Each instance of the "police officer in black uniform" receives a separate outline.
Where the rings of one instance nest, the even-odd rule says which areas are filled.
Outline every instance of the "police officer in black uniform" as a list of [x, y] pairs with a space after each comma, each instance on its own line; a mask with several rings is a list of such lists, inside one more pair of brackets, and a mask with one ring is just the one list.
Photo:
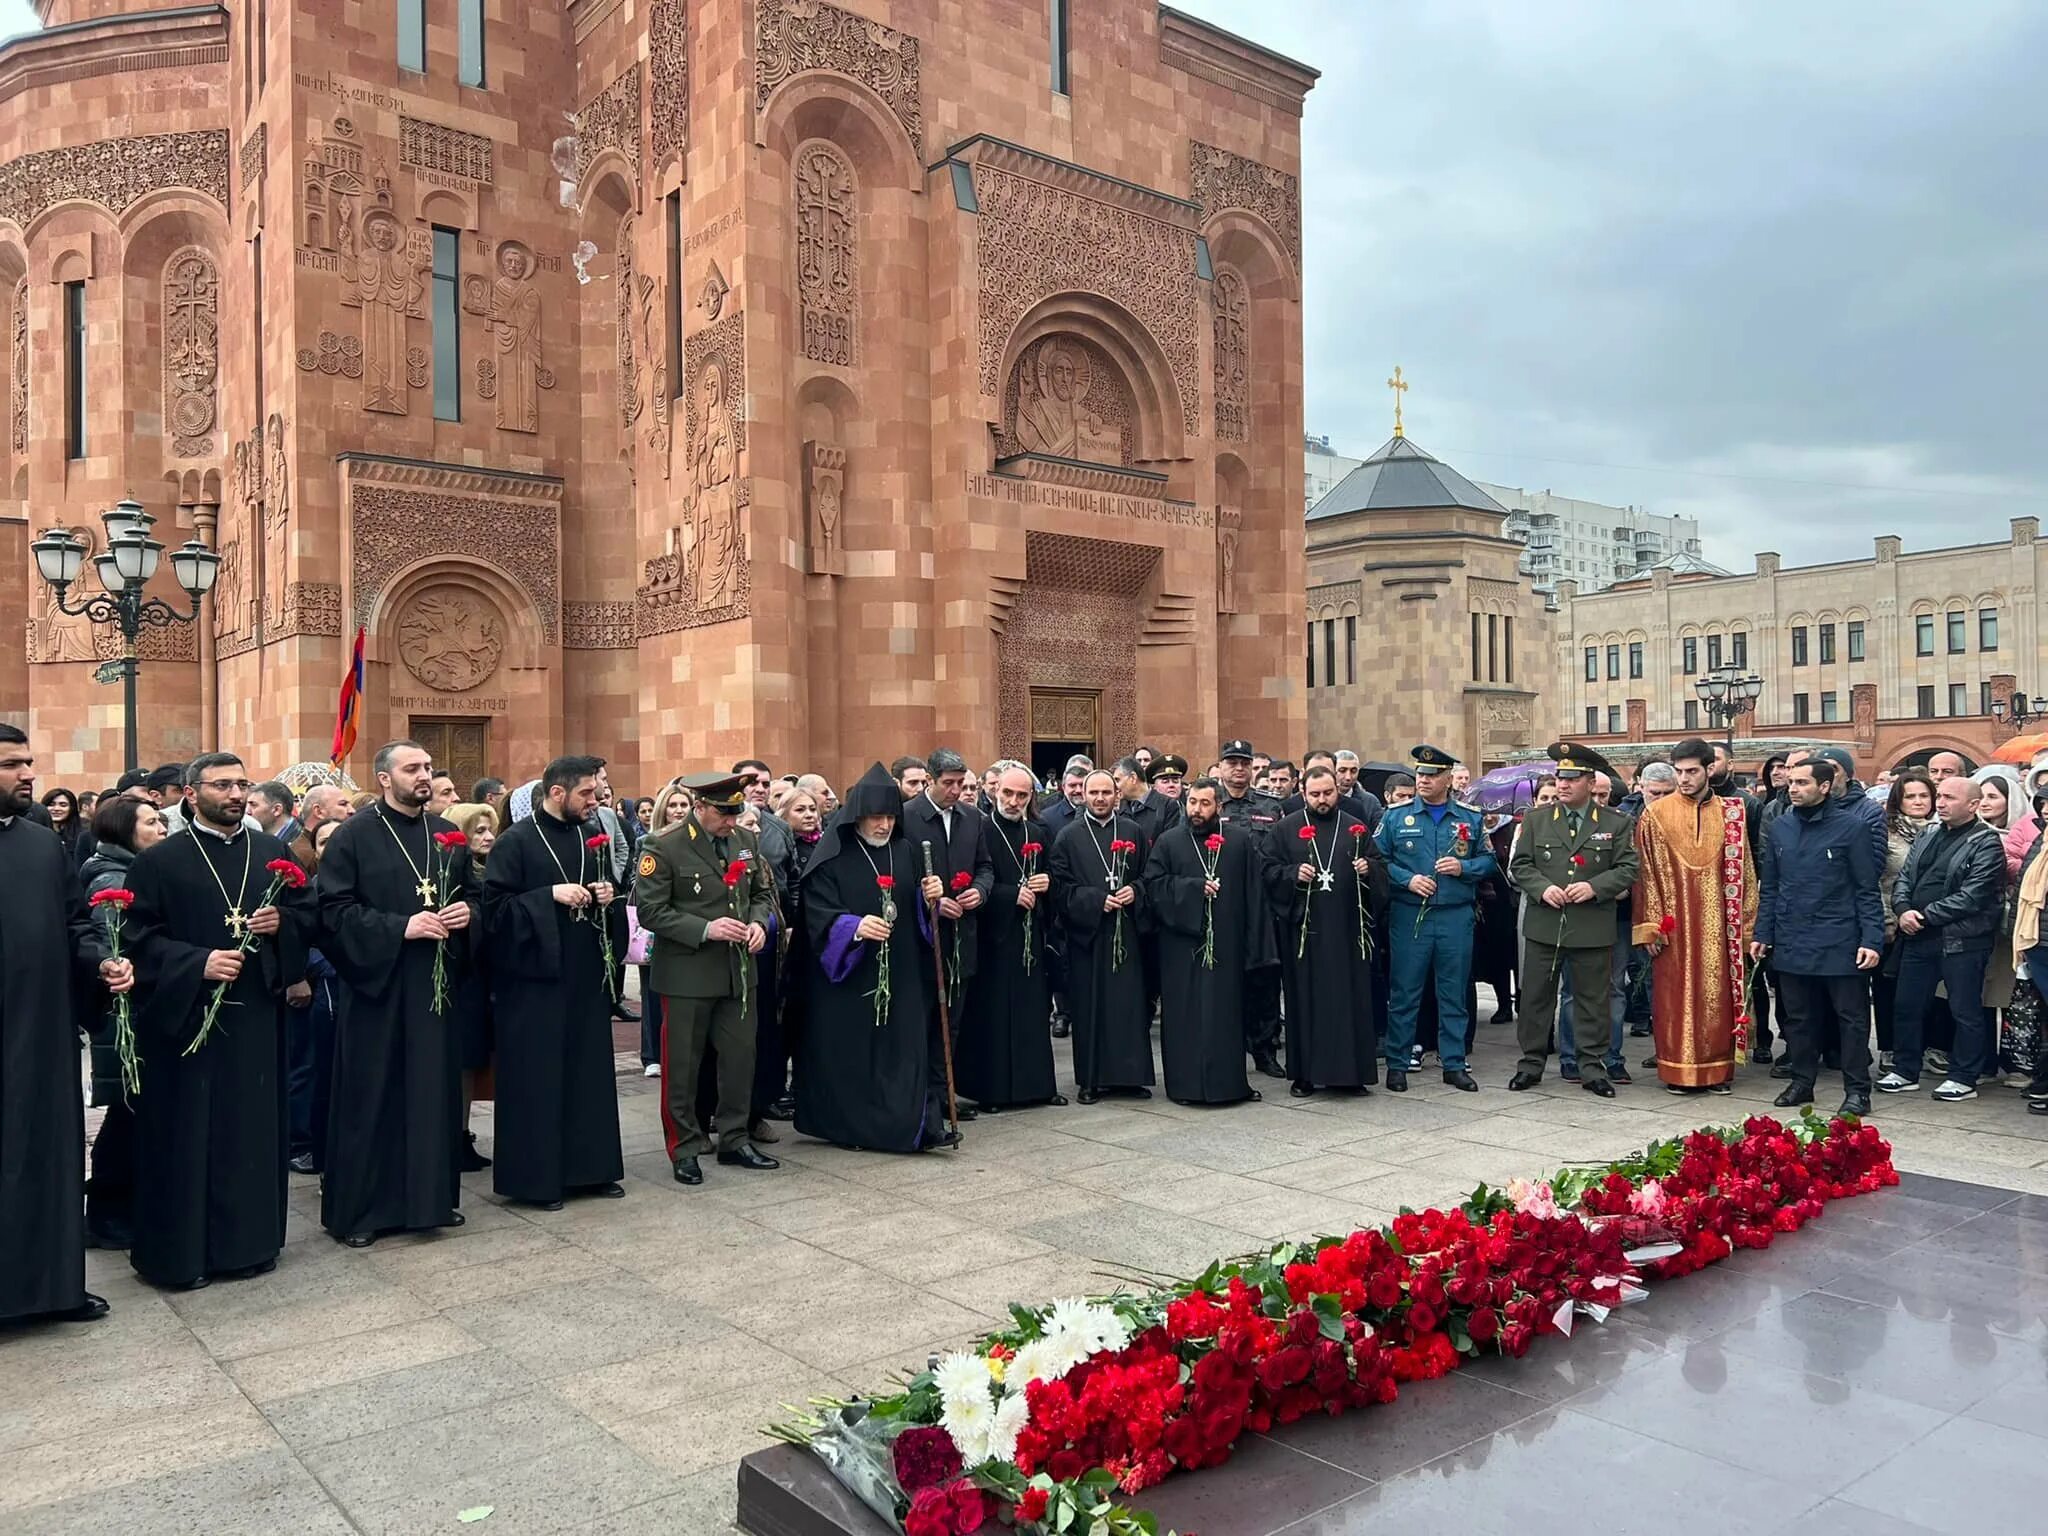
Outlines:
[[[1284, 814], [1280, 798], [1251, 788], [1253, 750], [1249, 741], [1238, 739], [1225, 742], [1219, 752], [1220, 776], [1226, 791], [1220, 802], [1219, 821], [1254, 833], [1261, 850]], [[1281, 979], [1278, 967], [1268, 967], [1250, 972], [1245, 988], [1247, 1049], [1260, 1073], [1284, 1081], [1286, 1074], [1278, 1058], [1281, 1028]]]
[[1169, 781], [1178, 786], [1188, 775], [1188, 765], [1185, 759], [1177, 754], [1167, 753], [1156, 758], [1146, 769], [1147, 782], [1151, 786], [1142, 803], [1155, 810], [1158, 830], [1162, 832], [1177, 824], [1183, 816], [1181, 802], [1176, 796], [1163, 793], [1161, 787], [1162, 781]]

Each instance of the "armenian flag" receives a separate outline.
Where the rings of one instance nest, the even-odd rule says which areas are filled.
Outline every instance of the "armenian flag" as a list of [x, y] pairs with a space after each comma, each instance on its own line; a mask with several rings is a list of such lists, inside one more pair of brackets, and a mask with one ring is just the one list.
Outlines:
[[336, 724], [331, 751], [331, 765], [338, 771], [357, 740], [359, 707], [364, 685], [364, 657], [365, 627], [359, 626], [353, 645], [350, 664], [341, 686]]

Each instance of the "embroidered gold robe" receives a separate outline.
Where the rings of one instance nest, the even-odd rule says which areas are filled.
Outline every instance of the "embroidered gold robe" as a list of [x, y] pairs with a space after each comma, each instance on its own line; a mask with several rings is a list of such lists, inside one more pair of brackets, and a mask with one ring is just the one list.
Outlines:
[[1731, 1081], [1736, 1063], [1737, 1019], [1746, 1013], [1744, 964], [1757, 906], [1755, 872], [1748, 847], [1743, 802], [1710, 795], [1699, 803], [1673, 793], [1647, 807], [1637, 823], [1636, 838], [1641, 869], [1633, 897], [1634, 943], [1645, 946], [1662, 935], [1668, 943], [1652, 965], [1652, 1019], [1660, 1077], [1668, 1084], [1699, 1088]]

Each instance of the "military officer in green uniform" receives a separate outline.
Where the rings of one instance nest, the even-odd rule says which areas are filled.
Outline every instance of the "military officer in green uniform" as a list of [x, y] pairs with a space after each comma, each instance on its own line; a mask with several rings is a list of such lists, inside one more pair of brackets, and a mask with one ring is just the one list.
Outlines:
[[1614, 784], [1620, 778], [1601, 755], [1582, 745], [1556, 741], [1547, 750], [1557, 764], [1558, 801], [1526, 813], [1509, 864], [1509, 877], [1525, 897], [1521, 1011], [1517, 1028], [1522, 1057], [1508, 1088], [1523, 1092], [1540, 1082], [1550, 1050], [1561, 973], [1569, 970], [1574, 1033], [1580, 1044], [1581, 1088], [1604, 1098], [1614, 1097], [1603, 1047], [1609, 1035], [1609, 991], [1616, 933], [1617, 902], [1631, 890], [1639, 870], [1632, 817], [1593, 802], [1594, 776], [1604, 772]]
[[774, 881], [756, 834], [739, 825], [748, 777], [706, 773], [682, 779], [696, 806], [686, 819], [642, 841], [633, 896], [641, 924], [652, 933], [651, 978], [663, 1010], [663, 1127], [676, 1181], [691, 1187], [703, 1183], [699, 1157], [713, 1148], [695, 1115], [694, 1094], [707, 1040], [717, 1051], [718, 1164], [753, 1170], [776, 1169], [780, 1163], [757, 1150], [748, 1138], [755, 1037], [751, 956], [763, 952], [778, 918]]

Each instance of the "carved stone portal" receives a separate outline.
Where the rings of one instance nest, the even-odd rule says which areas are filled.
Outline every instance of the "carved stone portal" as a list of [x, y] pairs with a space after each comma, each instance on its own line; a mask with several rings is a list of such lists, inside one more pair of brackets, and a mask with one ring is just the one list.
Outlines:
[[189, 248], [177, 253], [166, 266], [163, 285], [164, 343], [164, 410], [176, 457], [198, 457], [211, 453], [217, 414], [215, 386], [218, 372], [219, 277], [213, 261], [203, 252]]
[[496, 672], [503, 649], [503, 622], [494, 605], [467, 587], [446, 584], [427, 587], [411, 598], [398, 621], [401, 655], [408, 670], [429, 688], [439, 692], [465, 692], [481, 686]]
[[506, 240], [498, 246], [496, 280], [474, 276], [465, 283], [464, 309], [485, 319], [496, 341], [495, 357], [478, 360], [478, 394], [496, 402], [499, 429], [533, 433], [538, 427], [538, 390], [554, 387], [555, 375], [541, 364], [541, 317], [539, 292], [531, 279], [535, 264], [529, 247], [516, 240]]
[[851, 166], [836, 147], [819, 140], [801, 147], [794, 164], [794, 192], [802, 356], [808, 359], [843, 366], [854, 364], [858, 292], [856, 234], [858, 213], [856, 184]]
[[1102, 464], [1129, 464], [1127, 441], [1132, 406], [1118, 366], [1091, 343], [1070, 335], [1053, 335], [1032, 344], [1020, 358], [1009, 383], [1005, 406], [1006, 432], [999, 437], [998, 457], [1032, 453]]
[[809, 568], [813, 574], [844, 574], [844, 553], [841, 529], [846, 449], [828, 443], [807, 442], [804, 455], [805, 480], [804, 484]]
[[892, 111], [906, 132], [916, 158], [923, 159], [919, 39], [822, 0], [759, 0], [756, 7], [755, 90], [756, 121], [777, 86], [785, 80], [812, 70], [827, 70], [853, 78], [872, 89]]

